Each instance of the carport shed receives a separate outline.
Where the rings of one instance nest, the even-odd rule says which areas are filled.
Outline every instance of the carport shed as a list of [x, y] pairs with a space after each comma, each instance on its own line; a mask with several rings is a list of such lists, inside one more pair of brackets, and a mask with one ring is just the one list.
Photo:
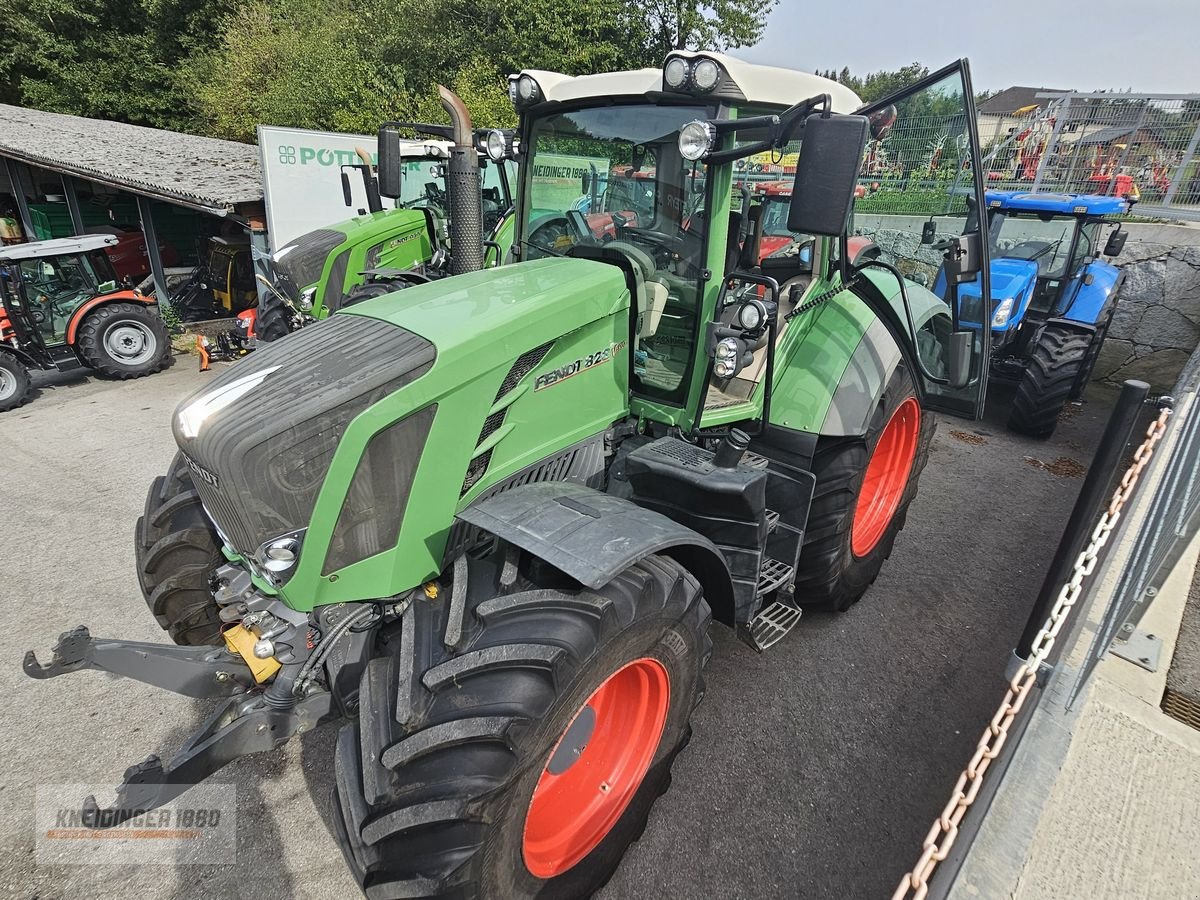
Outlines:
[[192, 255], [191, 241], [199, 234], [248, 235], [255, 250], [266, 252], [265, 220], [258, 151], [255, 146], [158, 129], [0, 104], [0, 200], [8, 193], [27, 240], [69, 236], [135, 219], [143, 235], [157, 297], [167, 296], [160, 240], [172, 231], [182, 256]]

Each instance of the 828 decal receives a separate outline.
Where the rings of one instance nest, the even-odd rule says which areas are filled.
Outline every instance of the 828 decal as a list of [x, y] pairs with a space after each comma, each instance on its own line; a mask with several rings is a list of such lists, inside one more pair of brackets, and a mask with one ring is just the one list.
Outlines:
[[559, 383], [573, 376], [610, 361], [626, 347], [626, 340], [612, 343], [600, 350], [543, 373], [538, 376], [535, 381], [534, 392], [539, 391]]

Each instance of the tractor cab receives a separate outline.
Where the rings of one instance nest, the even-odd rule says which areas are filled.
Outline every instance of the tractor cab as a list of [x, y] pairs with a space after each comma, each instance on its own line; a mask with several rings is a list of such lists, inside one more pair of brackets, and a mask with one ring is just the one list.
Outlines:
[[171, 351], [168, 335], [149, 298], [120, 286], [105, 250], [119, 243], [113, 235], [85, 235], [16, 245], [0, 249], [0, 413], [25, 403], [32, 391], [28, 369], [67, 371], [85, 366], [115, 377], [126, 378], [149, 374], [164, 367]]

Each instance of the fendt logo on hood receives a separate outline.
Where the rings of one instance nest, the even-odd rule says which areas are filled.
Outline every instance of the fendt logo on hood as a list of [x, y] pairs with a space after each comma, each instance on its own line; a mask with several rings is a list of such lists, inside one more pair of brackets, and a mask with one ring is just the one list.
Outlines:
[[582, 372], [608, 362], [612, 360], [626, 345], [625, 341], [611, 343], [606, 347], [593, 353], [543, 373], [539, 375], [535, 381], [534, 392], [539, 391], [557, 384]]
[[198, 477], [206, 483], [215, 488], [220, 486], [218, 476], [201, 466], [185, 455], [183, 456], [190, 470]]

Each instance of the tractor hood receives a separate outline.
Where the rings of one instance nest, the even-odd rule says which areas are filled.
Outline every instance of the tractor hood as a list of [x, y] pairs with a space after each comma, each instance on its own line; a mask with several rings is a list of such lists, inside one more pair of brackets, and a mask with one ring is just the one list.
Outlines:
[[553, 259], [482, 271], [413, 287], [363, 303], [259, 349], [183, 401], [176, 410], [172, 427], [205, 508], [227, 544], [262, 570], [270, 547], [286, 539], [301, 540], [346, 431], [361, 413], [400, 392], [386, 412], [372, 411], [385, 424], [396, 455], [408, 456], [425, 441], [433, 416], [410, 414], [431, 408], [466, 385], [507, 367], [522, 353], [629, 306], [629, 294], [620, 268], [594, 261]]
[[[1007, 331], [1019, 325], [1032, 299], [1038, 271], [1037, 262], [1028, 260], [1003, 257], [992, 260], [990, 264], [990, 277], [992, 302], [991, 311], [993, 317], [1003, 312], [1002, 321], [998, 322], [993, 318], [993, 332]], [[978, 301], [980, 288], [979, 281], [960, 285], [958, 289], [959, 297]], [[939, 274], [939, 287], [944, 285], [943, 276]], [[970, 309], [974, 304], [968, 303]]]
[[365, 408], [426, 374], [437, 356], [433, 344], [410, 331], [371, 318], [335, 317], [262, 347], [181, 402], [173, 417], [174, 438], [185, 457], [206, 510], [227, 543], [243, 555], [253, 555], [265, 542], [307, 527], [320, 488], [346, 426]]
[[631, 301], [622, 271], [614, 265], [589, 260], [554, 258], [483, 270], [409, 288], [390, 295], [359, 303], [339, 315], [370, 318], [393, 324], [424, 338], [437, 347], [437, 371], [451, 371], [455, 384], [467, 381], [494, 369], [499, 361], [509, 361], [527, 350], [575, 330], [628, 306]]

